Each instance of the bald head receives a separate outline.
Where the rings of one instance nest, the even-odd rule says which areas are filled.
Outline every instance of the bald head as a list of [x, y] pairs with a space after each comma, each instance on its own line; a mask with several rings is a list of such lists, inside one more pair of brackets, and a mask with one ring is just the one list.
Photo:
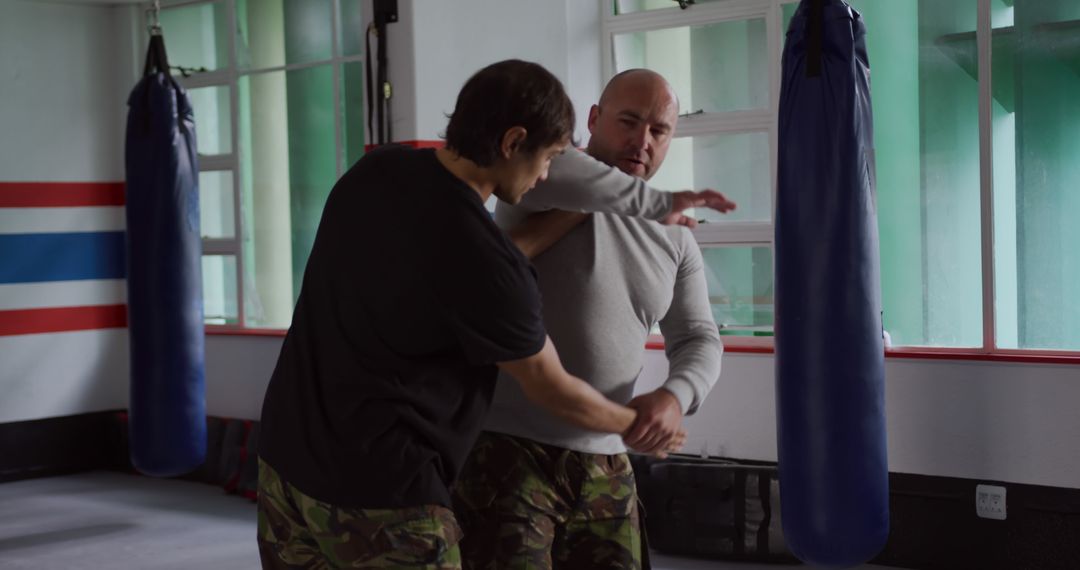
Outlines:
[[601, 94], [598, 105], [602, 106], [617, 97], [625, 90], [646, 90], [657, 93], [665, 92], [676, 105], [676, 115], [678, 110], [678, 98], [674, 90], [663, 76], [651, 70], [640, 68], [634, 68], [617, 73], [607, 84]]
[[633, 175], [648, 179], [654, 174], [665, 158], [678, 116], [678, 99], [671, 85], [658, 73], [645, 69], [632, 69], [620, 73], [611, 79], [604, 89], [598, 103], [590, 111], [588, 126], [591, 134], [588, 151], [593, 157]]

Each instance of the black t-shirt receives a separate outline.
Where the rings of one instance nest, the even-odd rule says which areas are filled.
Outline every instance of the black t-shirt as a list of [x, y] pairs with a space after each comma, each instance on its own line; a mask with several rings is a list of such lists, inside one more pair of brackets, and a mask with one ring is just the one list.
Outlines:
[[434, 151], [388, 147], [369, 153], [344, 175], [329, 195], [305, 273], [296, 308], [264, 400], [258, 453], [288, 482], [315, 499], [339, 505], [367, 508], [396, 508], [426, 504], [450, 505], [448, 491], [479, 431], [492, 398], [497, 362], [523, 358], [540, 352], [546, 339], [535, 275], [531, 265], [493, 222], [477, 193], [438, 163]]

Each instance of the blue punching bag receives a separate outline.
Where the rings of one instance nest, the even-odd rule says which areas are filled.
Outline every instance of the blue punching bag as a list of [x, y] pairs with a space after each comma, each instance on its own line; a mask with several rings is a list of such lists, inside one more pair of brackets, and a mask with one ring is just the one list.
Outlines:
[[783, 55], [775, 236], [777, 424], [782, 517], [785, 538], [794, 553], [805, 562], [825, 567], [844, 567], [868, 561], [883, 548], [889, 534], [888, 479], [884, 406], [884, 368], [869, 76], [864, 24], [860, 15], [842, 0], [802, 0], [791, 22]]
[[204, 462], [206, 450], [203, 307], [201, 285], [201, 244], [198, 195], [198, 169], [193, 114], [187, 94], [171, 77], [162, 36], [152, 35], [143, 77], [130, 94], [126, 136], [126, 230], [130, 360], [129, 440], [132, 463], [139, 471], [152, 476], [172, 476], [189, 472]]

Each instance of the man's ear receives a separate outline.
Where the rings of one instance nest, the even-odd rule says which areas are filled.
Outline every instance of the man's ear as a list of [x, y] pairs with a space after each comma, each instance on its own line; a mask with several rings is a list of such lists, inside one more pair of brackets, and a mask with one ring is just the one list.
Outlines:
[[590, 109], [587, 124], [588, 129], [590, 133], [592, 133], [599, 116], [600, 112], [599, 106], [594, 104]]
[[503, 136], [500, 145], [500, 154], [503, 159], [509, 159], [512, 154], [520, 149], [524, 143], [527, 137], [527, 131], [524, 127], [518, 126], [514, 126], [507, 130]]

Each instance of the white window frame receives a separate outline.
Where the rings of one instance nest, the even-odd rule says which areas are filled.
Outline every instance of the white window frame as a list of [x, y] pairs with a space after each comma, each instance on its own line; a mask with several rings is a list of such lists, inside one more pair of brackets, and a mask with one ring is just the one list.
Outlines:
[[[331, 58], [264, 68], [239, 69], [237, 62], [237, 14], [235, 0], [165, 0], [161, 5], [162, 10], [192, 6], [222, 3], [225, 7], [229, 34], [228, 65], [219, 69], [193, 74], [189, 77], [174, 75], [174, 79], [185, 89], [212, 87], [223, 87], [229, 89], [231, 152], [225, 154], [207, 155], [199, 154], [199, 172], [232, 170], [233, 215], [234, 233], [233, 238], [202, 238], [202, 255], [231, 255], [236, 259], [237, 324], [205, 324], [207, 332], [258, 331], [274, 331], [279, 329], [248, 326], [244, 294], [243, 237], [244, 233], [241, 188], [241, 180], [238, 85], [241, 78], [265, 73], [286, 72], [330, 65], [332, 69], [336, 166], [335, 179], [344, 173], [344, 152], [342, 137], [342, 124], [340, 120], [341, 100], [342, 65], [348, 63], [364, 63], [364, 53], [342, 56], [339, 37], [341, 1], [331, 1]], [[146, 29], [153, 6], [148, 3], [142, 5], [142, 19], [140, 32]], [[141, 46], [142, 54], [147, 49], [145, 34], [140, 33], [144, 40]], [[163, 34], [168, 41], [169, 30], [163, 30]]]
[[[673, 138], [680, 138], [721, 134], [767, 133], [770, 153], [770, 199], [775, 210], [778, 127], [776, 118], [779, 106], [781, 29], [782, 19], [780, 5], [799, 0], [731, 0], [690, 5], [684, 10], [673, 1], [671, 8], [648, 10], [619, 15], [613, 14], [612, 7], [617, 0], [600, 0], [602, 71], [604, 84], [615, 74], [613, 43], [616, 35], [665, 29], [758, 19], [765, 20], [768, 57], [769, 105], [764, 109], [696, 113], [680, 115]], [[701, 248], [732, 247], [773, 247], [774, 227], [771, 219], [765, 222], [756, 221], [712, 222], [700, 225], [692, 232]], [[725, 346], [769, 348], [773, 346], [773, 337], [737, 336], [723, 336]]]
[[[779, 98], [780, 94], [783, 5], [796, 4], [801, 0], [729, 0], [690, 5], [684, 10], [673, 1], [671, 8], [640, 11], [614, 16], [612, 8], [617, 0], [600, 0], [601, 24], [602, 73], [605, 82], [614, 75], [613, 41], [616, 34], [765, 17], [768, 48], [770, 103], [768, 111], [744, 111], [680, 116], [675, 138], [729, 132], [769, 131], [773, 208], [775, 213]], [[979, 80], [979, 131], [983, 334], [982, 346], [973, 348], [918, 346], [891, 347], [888, 352], [901, 356], [930, 356], [964, 355], [1005, 360], [1019, 358], [1074, 359], [1080, 357], [1080, 351], [1000, 348], [996, 341], [993, 185], [992, 27], [991, 0], [972, 0], [977, 2], [977, 36]], [[701, 247], [744, 246], [773, 246], [773, 223], [722, 222], [703, 225], [693, 232]], [[728, 346], [773, 346], [773, 338], [723, 337]]]

